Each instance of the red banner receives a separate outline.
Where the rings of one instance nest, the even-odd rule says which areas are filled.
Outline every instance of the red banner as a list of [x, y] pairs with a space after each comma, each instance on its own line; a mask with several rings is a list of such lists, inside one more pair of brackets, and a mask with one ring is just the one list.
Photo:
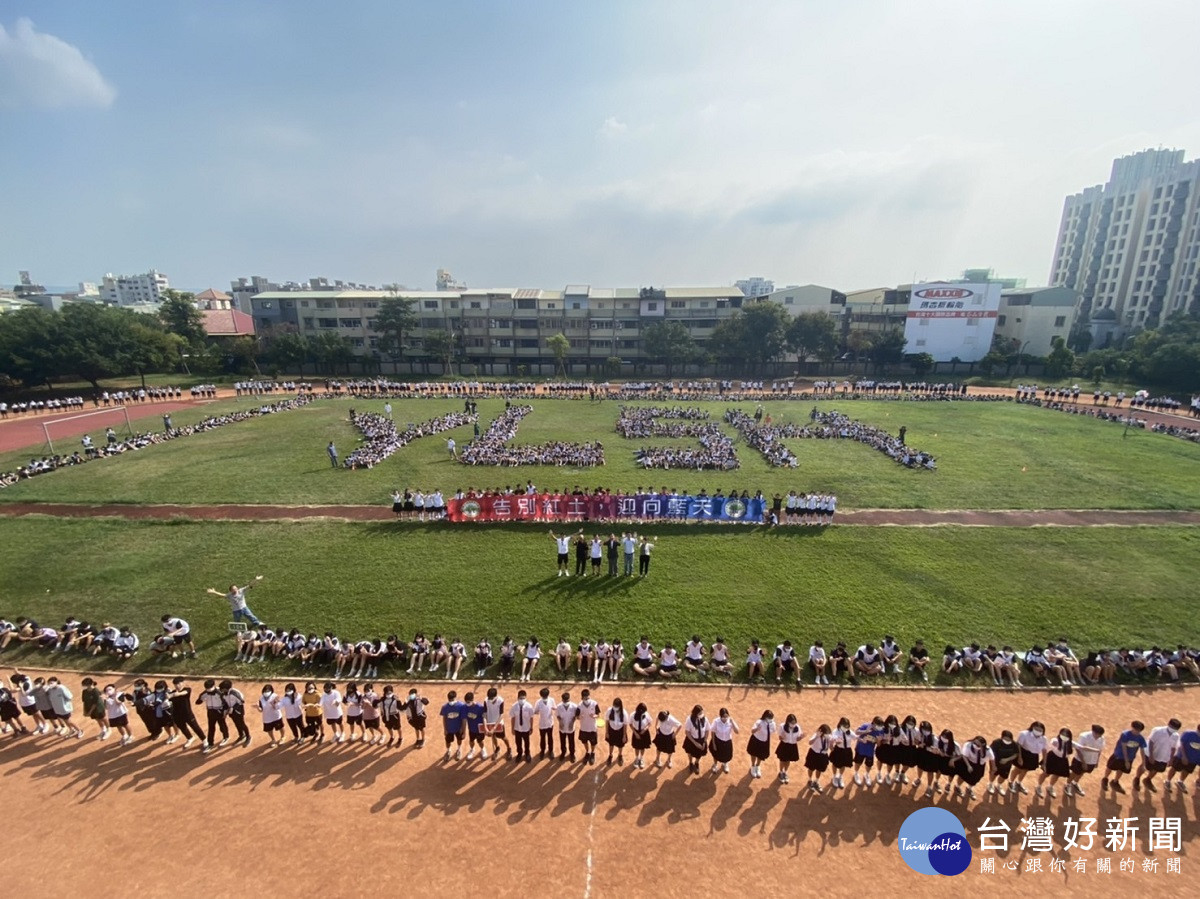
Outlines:
[[490, 522], [543, 520], [548, 521], [580, 521], [616, 518], [616, 496], [592, 496], [561, 494], [538, 494], [534, 495], [486, 495], [447, 500], [447, 516], [453, 522]]

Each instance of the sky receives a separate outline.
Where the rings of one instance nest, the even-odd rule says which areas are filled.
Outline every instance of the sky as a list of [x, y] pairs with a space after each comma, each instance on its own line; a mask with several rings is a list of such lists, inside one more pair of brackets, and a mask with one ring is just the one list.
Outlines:
[[64, 285], [157, 268], [183, 289], [227, 288], [229, 279], [258, 273], [278, 282], [316, 277], [429, 289], [440, 266], [474, 287], [725, 285], [756, 274], [785, 285], [815, 283], [848, 290], [956, 275], [969, 266], [1045, 283], [1065, 195], [1107, 180], [1113, 158], [1150, 147], [1175, 147], [1200, 157], [1199, 3], [1194, 0], [903, 0], [755, 2], [372, 2], [72, 2], [9, 0], [0, 5], [0, 285], [27, 268], [41, 284]]

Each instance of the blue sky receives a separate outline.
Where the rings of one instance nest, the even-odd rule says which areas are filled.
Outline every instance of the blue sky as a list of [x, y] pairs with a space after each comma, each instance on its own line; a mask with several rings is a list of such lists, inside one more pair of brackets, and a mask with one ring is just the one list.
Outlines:
[[474, 286], [725, 284], [750, 275], [851, 289], [954, 274], [969, 265], [1045, 281], [1064, 195], [1105, 180], [1113, 157], [1157, 145], [1200, 153], [1199, 5], [1194, 0], [941, 2], [547, 3], [75, 2], [12, 0], [0, 7], [0, 158], [5, 200], [0, 222], [0, 285], [29, 268], [41, 282], [58, 286], [156, 266], [178, 285], [198, 289], [252, 273], [289, 281], [316, 276], [428, 288], [440, 266]]

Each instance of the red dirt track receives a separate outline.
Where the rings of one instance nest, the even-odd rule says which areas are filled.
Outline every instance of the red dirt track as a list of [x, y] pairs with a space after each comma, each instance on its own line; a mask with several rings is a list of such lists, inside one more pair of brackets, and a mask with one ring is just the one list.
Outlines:
[[[0, 453], [31, 448], [39, 455], [46, 451], [46, 437], [42, 425], [50, 425], [50, 436], [57, 452], [71, 452], [79, 447], [75, 439], [86, 433], [98, 433], [111, 426], [119, 432], [125, 421], [124, 413], [118, 408], [95, 408], [88, 406], [77, 411], [58, 414], [39, 414], [12, 416], [0, 425]], [[159, 418], [165, 414], [179, 411], [208, 400], [181, 399], [130, 405], [126, 408], [133, 423]], [[55, 426], [57, 422], [90, 412], [100, 413]]]
[[[19, 828], [24, 846], [56, 846], [53, 878], [41, 864], [11, 864], [4, 877], [7, 896], [88, 895], [113, 862], [140, 895], [295, 895], [300, 877], [325, 896], [361, 895], [365, 881], [373, 892], [412, 894], [414, 882], [436, 886], [439, 893], [475, 895], [484, 879], [490, 896], [527, 896], [531, 885], [552, 885], [557, 896], [623, 896], [666, 875], [673, 883], [724, 884], [728, 895], [860, 896], [864, 880], [904, 894], [961, 895], [972, 888], [1059, 890], [1161, 889], [1172, 895], [1200, 879], [1200, 797], [1141, 793], [1101, 797], [1097, 775], [1089, 776], [1085, 799], [987, 796], [971, 803], [946, 795], [915, 799], [913, 786], [849, 790], [816, 796], [803, 791], [804, 771], [794, 766], [791, 785], [779, 784], [775, 759], [765, 762], [761, 781], [748, 778], [744, 735], [765, 706], [779, 719], [794, 710], [806, 732], [845, 714], [856, 724], [878, 713], [914, 711], [965, 738], [1025, 727], [1032, 717], [1079, 732], [1095, 721], [1106, 725], [1110, 742], [1134, 714], [1152, 726], [1182, 712], [1189, 727], [1200, 712], [1195, 690], [987, 693], [952, 690], [773, 690], [738, 687], [664, 687], [622, 683], [595, 688], [603, 707], [616, 695], [683, 716], [698, 702], [712, 715], [724, 704], [742, 728], [729, 775], [689, 775], [681, 753], [672, 769], [645, 769], [605, 767], [603, 738], [597, 767], [550, 762], [442, 761], [440, 729], [432, 713], [426, 748], [393, 750], [356, 745], [268, 749], [255, 713], [246, 715], [256, 742], [250, 749], [222, 748], [210, 755], [149, 741], [135, 717], [136, 742], [128, 748], [96, 740], [92, 721], [85, 741], [49, 737], [0, 738], [0, 775], [8, 821]], [[895, 847], [900, 826], [907, 814], [930, 803], [947, 808], [964, 823], [976, 858], [959, 878], [931, 878], [908, 870]], [[1098, 817], [1099, 850], [1059, 855], [1069, 862], [1065, 874], [1050, 871], [1051, 855], [1020, 850], [1021, 815], [1047, 815], [1059, 825], [1066, 817]], [[1158, 850], [1159, 874], [1141, 871], [1148, 818], [1167, 815], [1182, 818], [1181, 875], [1165, 874], [1167, 852]], [[1112, 852], [1103, 849], [1104, 820], [1132, 816], [1141, 822], [1136, 852]], [[977, 830], [987, 817], [1004, 820], [1013, 830], [1009, 853], [979, 852]], [[442, 699], [446, 684], [428, 684], [432, 711]], [[1113, 874], [1095, 873], [1095, 859], [1112, 857]], [[995, 857], [996, 874], [980, 874], [979, 860]], [[1138, 866], [1135, 873], [1121, 874], [1118, 863], [1128, 855]], [[1043, 858], [1042, 873], [1024, 871], [1029, 858]], [[1070, 862], [1087, 859], [1088, 873], [1075, 873]], [[242, 686], [251, 701], [261, 688], [251, 682]], [[512, 702], [517, 687], [505, 683], [500, 692]], [[489, 685], [458, 683], [460, 691]], [[64, 676], [79, 696], [76, 676]]]

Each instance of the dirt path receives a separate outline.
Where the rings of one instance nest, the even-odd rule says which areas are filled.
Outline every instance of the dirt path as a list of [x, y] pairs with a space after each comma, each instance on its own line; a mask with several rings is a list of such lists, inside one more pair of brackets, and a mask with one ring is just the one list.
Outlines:
[[[1200, 797], [1158, 793], [1100, 794], [1098, 774], [1088, 775], [1086, 797], [1074, 799], [987, 795], [971, 802], [944, 793], [928, 799], [912, 786], [856, 788], [816, 795], [804, 791], [804, 769], [794, 766], [790, 785], [779, 783], [775, 758], [766, 761], [760, 781], [747, 777], [746, 734], [765, 705], [780, 719], [795, 711], [806, 734], [844, 714], [856, 725], [876, 714], [912, 712], [963, 739], [1023, 728], [1034, 718], [1079, 732], [1094, 723], [1103, 723], [1112, 739], [1135, 716], [1154, 726], [1196, 705], [1190, 693], [1165, 689], [1061, 694], [910, 690], [903, 691], [662, 687], [621, 683], [592, 688], [603, 709], [619, 694], [629, 709], [639, 700], [682, 719], [696, 702], [711, 716], [724, 705], [741, 728], [729, 774], [689, 775], [681, 752], [671, 768], [636, 770], [629, 765], [606, 767], [603, 737], [596, 767], [553, 761], [444, 761], [437, 709], [445, 688], [431, 687], [429, 742], [418, 751], [405, 724], [406, 746], [399, 751], [353, 744], [267, 749], [257, 710], [246, 712], [254, 742], [250, 748], [223, 747], [210, 754], [148, 740], [140, 721], [130, 715], [137, 740], [128, 747], [96, 740], [96, 724], [86, 721], [88, 740], [42, 736], [0, 737], [0, 772], [6, 815], [27, 846], [55, 846], [52, 869], [33, 863], [9, 865], [4, 877], [6, 896], [71, 896], [94, 892], [97, 879], [116, 876], [102, 865], [119, 864], [121, 882], [144, 896], [295, 896], [299, 877], [327, 896], [355, 895], [355, 866], [369, 873], [373, 893], [408, 896], [417, 882], [435, 885], [437, 893], [527, 896], [532, 878], [561, 897], [624, 897], [666, 874], [674, 881], [722, 885], [719, 894], [851, 897], [880, 887], [905, 895], [956, 896], [984, 891], [1175, 894], [1200, 877]], [[897, 847], [900, 825], [911, 812], [934, 804], [961, 820], [975, 857], [966, 872], [955, 878], [927, 877], [905, 867]], [[1180, 851], [1146, 851], [1150, 817], [1180, 817]], [[1033, 815], [1054, 821], [1053, 851], [1021, 850], [1020, 820]], [[1134, 818], [1139, 828], [1131, 852], [1104, 849], [1105, 821], [1116, 816]], [[1062, 849], [1065, 819], [1097, 818], [1095, 847], [1088, 851]], [[979, 851], [979, 830], [987, 818], [1011, 829], [1008, 852]], [[252, 701], [262, 692], [259, 682], [238, 685]], [[980, 873], [980, 859], [994, 858], [995, 874]], [[63, 679], [79, 697], [78, 676], [66, 672]], [[302, 870], [275, 863], [290, 856], [302, 861]], [[1096, 862], [1111, 858], [1112, 874], [1098, 873]], [[501, 695], [515, 701], [516, 685], [502, 684]], [[1157, 874], [1142, 870], [1145, 858], [1157, 859]], [[1171, 857], [1181, 863], [1180, 874], [1165, 873]], [[457, 688], [482, 690], [490, 684], [465, 682]], [[223, 852], [245, 863], [213, 862]], [[1030, 860], [1040, 860], [1040, 872], [1026, 871]]]
[[[924, 527], [938, 526], [1021, 527], [1051, 526], [1055, 527], [1200, 525], [1200, 510], [931, 510], [863, 509], [838, 512], [838, 526], [891, 526]], [[12, 517], [39, 515], [70, 518], [111, 517], [133, 520], [168, 520], [172, 519], [274, 521], [323, 518], [351, 521], [381, 521], [394, 519], [389, 506], [319, 505], [306, 506], [221, 504], [209, 505], [156, 504], [152, 505], [108, 504], [104, 505], [16, 502], [0, 504], [0, 515]]]

